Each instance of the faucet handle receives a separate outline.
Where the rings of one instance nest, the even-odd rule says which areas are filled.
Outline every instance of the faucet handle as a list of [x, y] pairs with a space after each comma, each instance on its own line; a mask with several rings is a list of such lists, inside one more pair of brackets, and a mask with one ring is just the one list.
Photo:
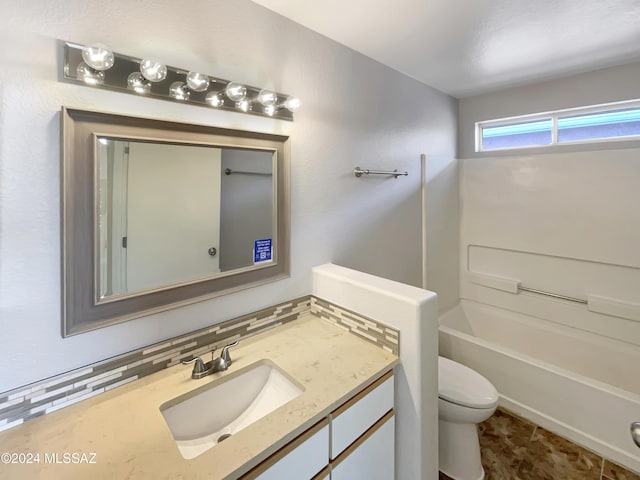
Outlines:
[[191, 363], [195, 363], [192, 373], [192, 378], [200, 378], [207, 370], [206, 366], [201, 357], [197, 356], [187, 361], [181, 361], [182, 365], [187, 365]]
[[222, 349], [221, 358], [223, 359], [227, 366], [231, 365], [232, 361], [229, 354], [229, 350], [230, 348], [238, 345], [240, 340], [236, 340], [236, 341], [232, 343], [227, 345]]

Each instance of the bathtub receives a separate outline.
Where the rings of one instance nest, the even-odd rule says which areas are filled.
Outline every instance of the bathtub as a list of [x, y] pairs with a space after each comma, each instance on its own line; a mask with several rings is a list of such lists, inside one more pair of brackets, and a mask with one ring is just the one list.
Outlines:
[[626, 467], [640, 472], [640, 449], [633, 442], [630, 435], [630, 423], [640, 420], [640, 350], [637, 346], [548, 322], [542, 319], [467, 300], [461, 300], [460, 304], [440, 317], [439, 336], [440, 354], [466, 365], [481, 373], [495, 385], [500, 395], [499, 404], [529, 420]]

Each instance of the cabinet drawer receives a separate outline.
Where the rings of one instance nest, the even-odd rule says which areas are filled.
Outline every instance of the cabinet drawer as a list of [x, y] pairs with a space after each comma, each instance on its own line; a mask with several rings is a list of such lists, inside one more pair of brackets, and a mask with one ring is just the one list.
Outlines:
[[393, 412], [389, 412], [380, 420], [355, 443], [346, 450], [335, 460], [331, 464], [331, 480], [392, 480], [395, 475], [394, 450], [395, 446], [394, 437], [394, 421]]
[[394, 404], [394, 381], [392, 372], [388, 372], [380, 379], [333, 412], [330, 416], [331, 428], [331, 437], [330, 458], [334, 459], [351, 444], [363, 434], [392, 408]]
[[272, 480], [295, 479], [310, 479], [327, 466], [328, 460], [329, 430], [328, 421], [325, 419], [314, 426], [267, 459], [244, 476], [240, 480]]

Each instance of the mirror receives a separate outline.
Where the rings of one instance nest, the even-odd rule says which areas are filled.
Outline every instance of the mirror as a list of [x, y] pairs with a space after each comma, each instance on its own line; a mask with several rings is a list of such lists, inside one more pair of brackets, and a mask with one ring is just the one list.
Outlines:
[[166, 144], [158, 142], [141, 142], [98, 136], [99, 193], [98, 224], [99, 248], [98, 301], [175, 284], [213, 277], [221, 273], [273, 261], [272, 243], [274, 228], [273, 204], [274, 192], [273, 172], [274, 151]]
[[62, 114], [63, 152], [62, 192], [63, 270], [63, 337], [288, 277], [289, 263], [288, 137], [217, 128], [64, 108]]

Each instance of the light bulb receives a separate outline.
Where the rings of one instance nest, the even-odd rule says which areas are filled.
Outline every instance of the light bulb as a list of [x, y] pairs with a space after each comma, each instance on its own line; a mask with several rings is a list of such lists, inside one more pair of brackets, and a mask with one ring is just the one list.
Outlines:
[[264, 113], [265, 113], [269, 116], [273, 116], [275, 113], [277, 109], [278, 108], [274, 105], [269, 105], [264, 107]]
[[171, 84], [169, 88], [169, 92], [172, 97], [178, 100], [185, 100], [189, 99], [190, 92], [186, 84], [180, 81], [176, 81]]
[[186, 82], [188, 87], [193, 91], [197, 92], [201, 92], [206, 91], [209, 86], [210, 81], [208, 76], [195, 72], [189, 72], [186, 78]]
[[236, 103], [236, 107], [244, 112], [247, 112], [250, 108], [250, 103], [248, 100], [244, 99]]
[[102, 71], [109, 69], [114, 65], [114, 60], [115, 60], [113, 52], [105, 46], [101, 44], [92, 44], [94, 45], [87, 46], [82, 49], [82, 58], [87, 65], [95, 70]]
[[210, 92], [206, 95], [205, 100], [206, 102], [213, 107], [219, 107], [223, 105], [224, 101], [219, 92]]
[[167, 74], [167, 69], [166, 65], [150, 59], [143, 59], [140, 64], [140, 70], [144, 78], [152, 82], [161, 82], [166, 78]]
[[76, 71], [78, 80], [82, 80], [89, 85], [103, 85], [105, 77], [104, 71], [99, 71], [92, 68], [82, 61], [78, 66]]
[[141, 94], [145, 94], [150, 92], [152, 86], [151, 82], [145, 79], [143, 75], [139, 72], [133, 72], [128, 76], [127, 81], [127, 88]]
[[265, 89], [261, 89], [258, 94], [257, 99], [259, 103], [266, 107], [275, 105], [277, 101], [277, 95], [275, 92]]
[[286, 99], [284, 103], [284, 107], [293, 113], [299, 109], [301, 105], [301, 103], [300, 99], [296, 97], [291, 96]]
[[231, 82], [225, 87], [225, 92], [228, 98], [235, 102], [239, 102], [245, 99], [246, 95], [246, 87], [240, 83]]

